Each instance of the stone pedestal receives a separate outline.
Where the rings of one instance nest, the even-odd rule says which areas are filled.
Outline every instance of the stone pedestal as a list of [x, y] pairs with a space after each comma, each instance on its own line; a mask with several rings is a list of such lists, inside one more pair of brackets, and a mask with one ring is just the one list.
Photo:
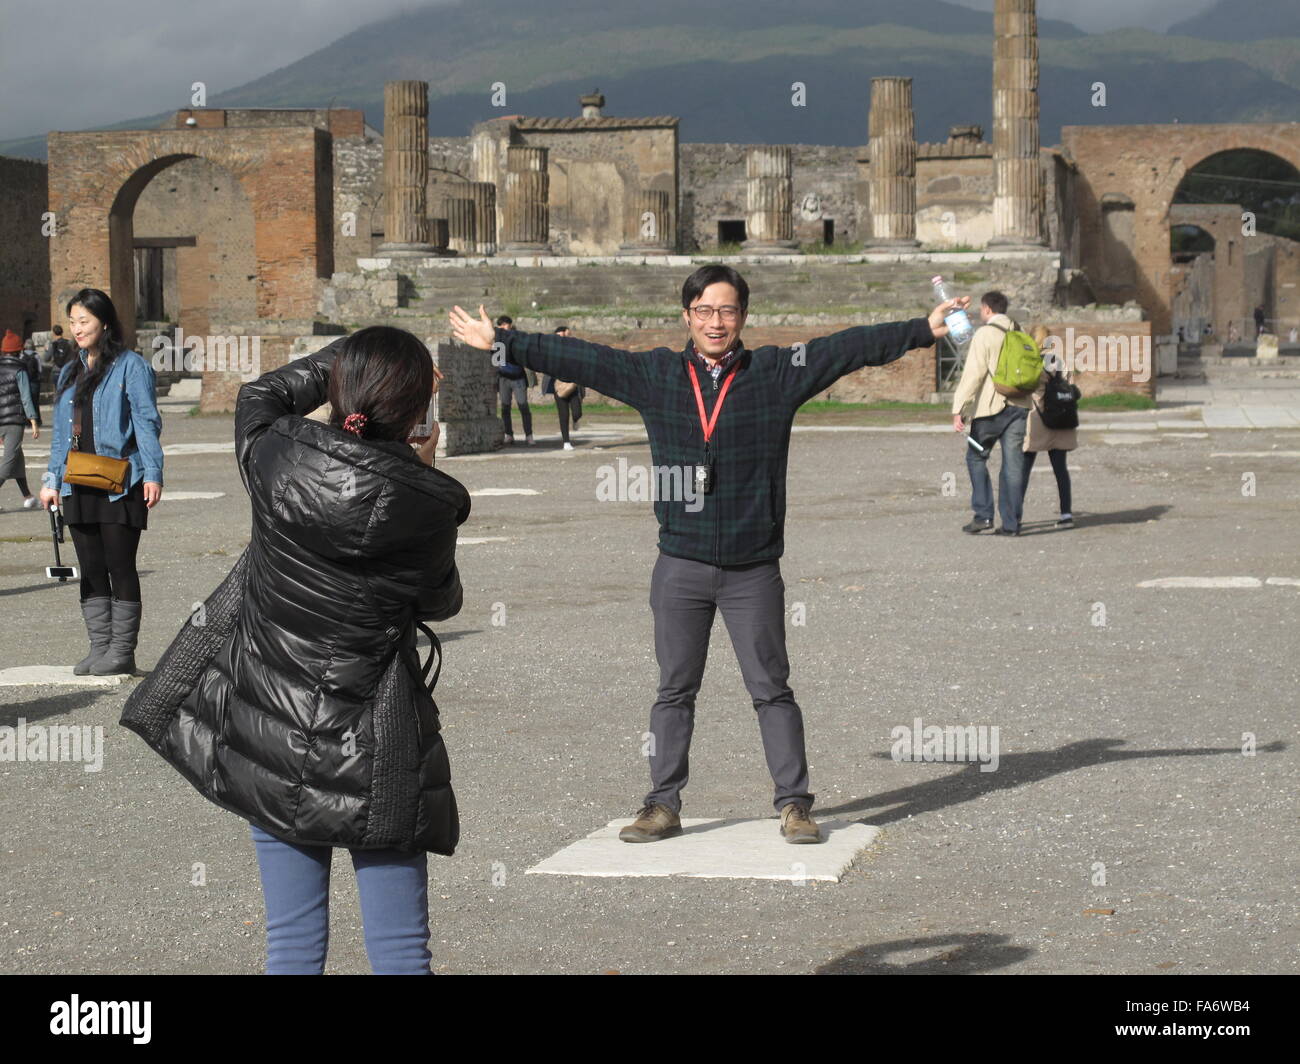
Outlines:
[[508, 253], [528, 253], [549, 254], [549, 194], [548, 149], [527, 145], [510, 145], [507, 151], [507, 169], [505, 185], [505, 231], [504, 250]]
[[917, 248], [920, 244], [916, 237], [916, 151], [911, 79], [900, 77], [878, 77], [872, 79], [871, 104], [869, 118], [869, 139], [870, 165], [869, 188], [872, 235], [866, 243], [871, 247]]
[[636, 190], [628, 198], [625, 213], [625, 238], [620, 248], [621, 253], [655, 255], [672, 253], [674, 243], [672, 214], [668, 191]]
[[1263, 360], [1279, 358], [1279, 339], [1275, 334], [1265, 333], [1257, 337], [1255, 358]]
[[798, 244], [794, 238], [792, 160], [791, 149], [787, 146], [765, 146], [752, 147], [747, 154], [747, 211], [745, 251], [769, 254], [789, 254], [797, 252]]
[[437, 454], [449, 456], [495, 450], [503, 445], [503, 429], [497, 405], [497, 378], [490, 353], [469, 347], [446, 338], [429, 337], [425, 340], [443, 377], [437, 397], [436, 415], [442, 432]]
[[427, 83], [420, 81], [392, 81], [385, 84], [384, 177], [385, 216], [385, 240], [378, 250], [379, 254], [387, 257], [436, 255], [440, 251], [429, 241], [427, 207], [428, 152], [427, 111]]
[[993, 150], [995, 180], [993, 234], [988, 246], [1004, 250], [1037, 249], [1044, 246], [1042, 169], [1039, 154], [1038, 47], [1036, 21], [1036, 0], [996, 0], [994, 15]]

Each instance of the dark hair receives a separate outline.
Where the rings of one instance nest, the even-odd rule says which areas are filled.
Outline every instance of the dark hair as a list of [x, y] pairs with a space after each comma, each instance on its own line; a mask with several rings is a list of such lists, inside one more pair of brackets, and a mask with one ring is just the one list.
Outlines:
[[57, 324], [53, 326], [52, 332], [57, 336], [61, 336], [63, 332], [62, 327]]
[[737, 290], [742, 314], [748, 309], [749, 287], [741, 275], [731, 267], [718, 264], [711, 264], [699, 268], [688, 277], [682, 288], [682, 307], [687, 310], [694, 300], [698, 298], [709, 285], [716, 283], [729, 283]]
[[1004, 294], [998, 291], [991, 291], [985, 293], [981, 298], [981, 303], [986, 306], [995, 314], [1006, 314], [1009, 306], [1009, 300]]
[[359, 435], [373, 439], [404, 440], [428, 408], [433, 388], [433, 366], [429, 351], [419, 339], [405, 330], [384, 326], [363, 328], [347, 337], [334, 361], [329, 377], [328, 396], [332, 409], [329, 424], [341, 429], [346, 416], [357, 413], [365, 416], [366, 422]]
[[59, 391], [59, 395], [75, 385], [73, 400], [74, 405], [82, 404], [94, 391], [114, 361], [123, 351], [122, 343], [123, 331], [116, 309], [109, 296], [101, 290], [84, 287], [68, 300], [64, 312], [70, 315], [73, 307], [80, 305], [106, 328], [99, 355], [93, 368], [85, 367], [80, 355], [69, 362], [72, 368]]
[[503, 313], [502, 315], [498, 316], [495, 323], [498, 327], [507, 324], [513, 324], [513, 318]]
[[570, 331], [570, 327], [566, 325], [560, 325], [555, 328], [554, 333], [558, 334]]

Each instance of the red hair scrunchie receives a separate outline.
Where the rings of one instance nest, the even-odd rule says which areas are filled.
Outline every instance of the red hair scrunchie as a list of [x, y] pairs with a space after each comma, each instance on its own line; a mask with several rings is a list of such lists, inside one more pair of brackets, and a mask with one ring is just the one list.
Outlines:
[[360, 437], [367, 423], [367, 417], [364, 413], [355, 412], [348, 415], [343, 422], [343, 429]]

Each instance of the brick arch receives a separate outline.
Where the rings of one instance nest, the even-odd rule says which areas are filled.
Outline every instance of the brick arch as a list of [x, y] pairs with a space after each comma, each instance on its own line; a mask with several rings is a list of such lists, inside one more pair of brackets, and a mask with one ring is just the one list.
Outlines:
[[185, 158], [203, 158], [235, 175], [253, 211], [258, 318], [312, 318], [317, 308], [317, 279], [332, 273], [332, 181], [329, 133], [311, 128], [234, 128], [115, 131], [98, 133], [52, 133], [49, 137], [49, 205], [58, 226], [51, 244], [51, 291], [55, 305], [61, 307], [70, 292], [87, 285], [106, 289], [117, 307], [129, 345], [135, 342], [135, 291], [132, 254], [134, 208], [141, 192], [155, 175]]
[[[1177, 188], [1190, 169], [1212, 156], [1226, 151], [1255, 150], [1275, 155], [1300, 170], [1300, 123], [1218, 124], [1179, 124], [1163, 125], [1107, 126], [1066, 126], [1062, 131], [1063, 145], [1077, 166], [1081, 182], [1078, 204], [1081, 221], [1081, 261], [1104, 299], [1137, 298], [1152, 321], [1153, 335], [1168, 334], [1171, 328], [1172, 277], [1169, 250], [1169, 214]], [[1105, 192], [1120, 192], [1133, 200], [1135, 211], [1134, 257], [1137, 263], [1137, 281], [1131, 293], [1108, 291], [1101, 269], [1101, 195]]]

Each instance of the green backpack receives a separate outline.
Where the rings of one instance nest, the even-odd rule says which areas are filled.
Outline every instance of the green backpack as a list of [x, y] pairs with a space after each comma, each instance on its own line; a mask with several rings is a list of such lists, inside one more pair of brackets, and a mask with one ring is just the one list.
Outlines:
[[997, 324], [989, 322], [1005, 333], [996, 365], [991, 374], [995, 390], [1001, 395], [1016, 398], [1024, 398], [1032, 394], [1039, 385], [1044, 368], [1042, 354], [1033, 337], [1018, 329], [1008, 330]]

